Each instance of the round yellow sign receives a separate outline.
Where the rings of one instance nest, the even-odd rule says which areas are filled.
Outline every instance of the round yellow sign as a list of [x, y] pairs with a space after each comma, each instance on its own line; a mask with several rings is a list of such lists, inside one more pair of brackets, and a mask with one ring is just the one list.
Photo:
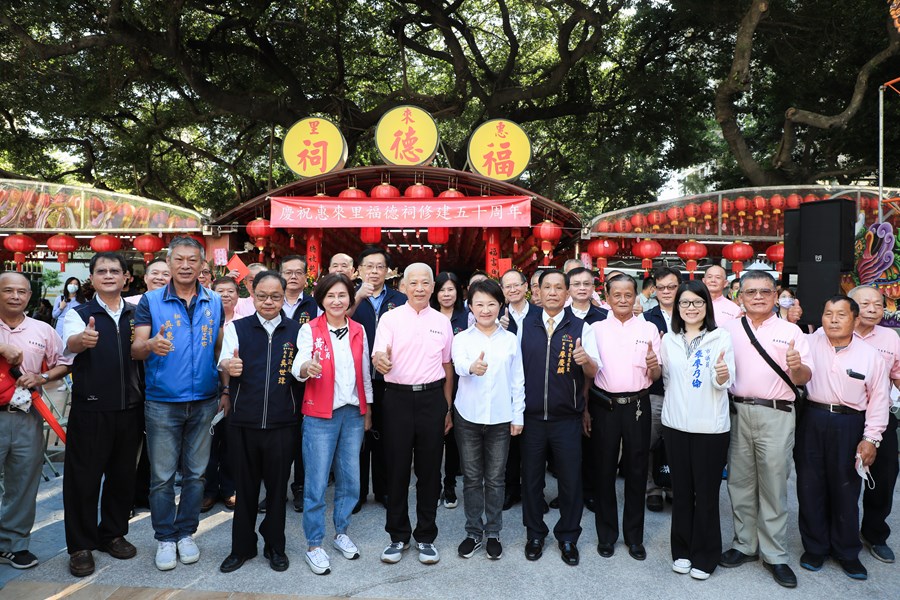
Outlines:
[[346, 163], [348, 151], [347, 143], [337, 126], [329, 120], [318, 117], [307, 117], [292, 125], [285, 136], [282, 146], [283, 159], [289, 168], [301, 177], [312, 177], [341, 169]]
[[429, 165], [436, 153], [439, 143], [439, 135], [435, 121], [429, 113], [415, 106], [403, 105], [391, 109], [382, 116], [376, 127], [375, 136], [376, 146], [384, 161], [389, 164], [407, 166]]
[[529, 164], [531, 156], [531, 146], [530, 139], [521, 126], [511, 121], [502, 119], [494, 119], [481, 124], [471, 136], [468, 146], [468, 159], [470, 167], [477, 173], [500, 181], [511, 181], [519, 177]]

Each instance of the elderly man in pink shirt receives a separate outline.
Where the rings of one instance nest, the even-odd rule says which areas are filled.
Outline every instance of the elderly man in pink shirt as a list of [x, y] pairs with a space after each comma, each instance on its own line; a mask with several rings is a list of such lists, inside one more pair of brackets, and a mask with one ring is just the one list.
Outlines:
[[[860, 534], [863, 543], [874, 557], [883, 562], [893, 563], [895, 559], [893, 550], [886, 544], [891, 531], [886, 521], [891, 512], [894, 491], [898, 473], [898, 444], [897, 433], [898, 421], [896, 412], [899, 407], [896, 403], [888, 415], [888, 423], [874, 462], [870, 467], [870, 473], [877, 483], [874, 490], [866, 486], [863, 491], [863, 514]], [[878, 325], [884, 317], [884, 297], [878, 289], [870, 286], [859, 286], [847, 294], [859, 304], [860, 312], [854, 333], [855, 337], [863, 340], [874, 347], [885, 361], [887, 375], [895, 387], [900, 387], [900, 337], [895, 330]]]
[[[382, 430], [388, 489], [386, 529], [392, 540], [381, 555], [382, 562], [398, 563], [412, 536], [416, 539], [420, 562], [431, 565], [439, 561], [439, 554], [433, 543], [437, 537], [436, 510], [441, 487], [441, 464], [444, 436], [452, 426], [450, 407], [452, 402], [453, 370], [451, 359], [453, 335], [449, 319], [429, 305], [434, 286], [433, 270], [425, 263], [412, 263], [404, 271], [408, 302], [384, 314], [378, 322], [373, 348], [373, 365], [385, 378]], [[408, 492], [413, 455], [417, 482], [417, 524], [413, 532], [408, 513]]]
[[847, 296], [835, 296], [825, 302], [821, 329], [810, 337], [811, 354], [817, 368], [807, 386], [809, 397], [807, 410], [797, 426], [796, 466], [800, 532], [804, 550], [800, 563], [806, 570], [819, 571], [828, 555], [834, 558], [851, 579], [867, 580], [867, 571], [858, 558], [862, 545], [858, 532], [860, 483], [858, 471], [868, 468], [875, 459], [887, 421], [890, 403], [889, 384], [884, 362], [876, 349], [853, 335], [859, 312], [858, 304]]
[[[6, 563], [17, 569], [25, 569], [37, 565], [38, 558], [29, 551], [30, 532], [34, 524], [37, 494], [42, 464], [43, 420], [36, 410], [24, 412], [8, 404], [0, 408], [0, 464], [4, 470], [2, 505], [0, 516], [0, 563]], [[46, 323], [27, 317], [24, 312], [32, 295], [30, 281], [21, 273], [5, 272], [0, 275], [0, 354], [10, 366], [19, 368], [22, 374], [16, 381], [17, 388], [38, 388], [48, 382], [62, 378], [67, 372], [73, 358], [63, 356], [62, 338]], [[49, 370], [42, 371], [45, 363]]]
[[[736, 567], [746, 562], [758, 560], [760, 555], [776, 582], [785, 587], [797, 587], [796, 576], [788, 564], [787, 541], [787, 486], [795, 429], [794, 403], [796, 386], [806, 384], [811, 377], [813, 364], [808, 342], [799, 327], [778, 317], [774, 312], [777, 285], [772, 275], [762, 271], [749, 271], [742, 277], [740, 294], [747, 316], [716, 324], [731, 333], [736, 367], [735, 380], [730, 392], [733, 413], [729, 454], [728, 490], [732, 501], [735, 535], [732, 548], [723, 553], [719, 564], [724, 567]], [[777, 365], [777, 374], [752, 343], [748, 329], [759, 345]], [[789, 378], [790, 386], [782, 377]]]
[[713, 301], [713, 307], [717, 326], [721, 326], [728, 321], [739, 318], [742, 314], [741, 308], [734, 302], [725, 297], [724, 292], [727, 282], [727, 275], [725, 269], [718, 265], [712, 265], [706, 269], [702, 281], [707, 286]]

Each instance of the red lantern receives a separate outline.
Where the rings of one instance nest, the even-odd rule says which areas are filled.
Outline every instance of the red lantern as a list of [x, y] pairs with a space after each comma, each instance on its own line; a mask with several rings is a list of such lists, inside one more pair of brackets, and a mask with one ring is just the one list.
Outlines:
[[716, 203], [710, 200], [705, 200], [700, 206], [701, 213], [702, 213], [704, 218], [706, 231], [711, 231], [711, 222], [714, 216], [716, 215], [718, 208]]
[[[756, 218], [756, 222], [757, 228], [761, 228], [763, 225], [763, 216], [768, 206], [768, 200], [759, 194], [752, 199], [752, 204], [754, 211], [754, 215]], [[766, 228], [768, 228], [768, 224], [766, 222]]]
[[434, 192], [430, 187], [418, 182], [413, 185], [406, 188], [403, 195], [408, 198], [422, 199], [427, 198], [434, 198]]
[[783, 265], [785, 250], [784, 243], [780, 242], [767, 248], [766, 253], [767, 259], [775, 264], [775, 270], [780, 274], [783, 269]]
[[263, 252], [267, 242], [267, 238], [271, 237], [274, 233], [274, 229], [270, 225], [270, 221], [262, 218], [257, 218], [247, 224], [247, 233], [254, 241], [255, 246], [259, 249], [259, 260], [261, 263], [264, 259]]
[[555, 245], [561, 238], [562, 234], [562, 228], [557, 224], [549, 220], [545, 220], [533, 228], [533, 234], [536, 239], [550, 241]]
[[614, 228], [616, 232], [621, 233], [629, 233], [632, 231], [633, 227], [629, 219], [621, 218], [615, 222]]
[[630, 222], [635, 232], [640, 233], [644, 230], [646, 223], [646, 217], [641, 213], [636, 213], [631, 217]]
[[464, 193], [454, 188], [450, 188], [446, 190], [439, 193], [438, 196], [440, 198], [458, 198], [465, 197]]
[[614, 256], [618, 249], [618, 246], [615, 241], [604, 239], [594, 239], [588, 244], [587, 249], [588, 254], [596, 259], [599, 273], [600, 281], [603, 282], [605, 278], [605, 269], [607, 265], [607, 258]]
[[792, 210], [798, 208], [801, 203], [801, 197], [797, 193], [792, 193], [787, 197], [786, 202], [787, 208]]
[[597, 226], [597, 231], [601, 233], [608, 233], [613, 231], [613, 224], [608, 221], [600, 221]]
[[362, 190], [353, 186], [351, 186], [339, 192], [338, 197], [341, 198], [366, 198], [367, 194]]
[[17, 267], [17, 271], [21, 272], [26, 258], [26, 253], [33, 251], [36, 247], [36, 241], [28, 235], [17, 233], [5, 238], [3, 244], [6, 249], [14, 252], [14, 257]]
[[657, 257], [662, 253], [662, 248], [660, 244], [654, 240], [647, 238], [634, 244], [632, 251], [635, 256], [642, 259], [642, 267], [645, 271], [645, 276], [649, 274], [649, 269], [652, 268], [652, 259]]
[[377, 244], [381, 242], [382, 234], [381, 228], [375, 227], [360, 228], [360, 238], [363, 243], [369, 245]]
[[685, 261], [686, 267], [689, 272], [690, 279], [694, 279], [694, 272], [697, 267], [697, 262], [707, 256], [707, 249], [705, 245], [694, 240], [690, 240], [681, 244], [677, 248], [677, 254], [681, 259]]
[[697, 219], [701, 214], [701, 209], [699, 205], [695, 203], [688, 203], [684, 210], [684, 213], [687, 218], [689, 223], [695, 223]]
[[120, 250], [122, 244], [120, 239], [111, 235], [105, 234], [100, 234], [92, 239], [90, 242], [90, 247], [96, 252], [114, 252]]
[[666, 215], [670, 224], [674, 227], [678, 225], [681, 220], [682, 222], [684, 213], [683, 209], [677, 206], [673, 206], [666, 211]]
[[389, 198], [396, 198], [400, 197], [399, 189], [389, 183], [385, 182], [371, 189], [369, 197], [382, 199]]
[[805, 203], [814, 202], [819, 200], [819, 198], [817, 195], [810, 193], [803, 197], [802, 202]]
[[155, 235], [147, 234], [143, 234], [136, 237], [133, 242], [133, 247], [137, 250], [143, 253], [144, 262], [149, 263], [153, 258], [155, 253], [159, 251], [163, 248], [164, 244], [163, 240]]
[[47, 239], [47, 245], [50, 250], [57, 253], [57, 259], [61, 266], [60, 271], [65, 273], [65, 266], [68, 261], [69, 253], [73, 252], [78, 248], [79, 244], [77, 240], [72, 236], [64, 234], [56, 234]]
[[666, 220], [666, 216], [659, 210], [655, 210], [650, 212], [648, 216], [648, 220], [652, 227], [653, 231], [659, 231], [660, 227], [665, 224]]
[[769, 204], [772, 209], [773, 214], [777, 215], [781, 214], [785, 206], [786, 202], [783, 196], [779, 194], [774, 194], [769, 200]]
[[447, 243], [449, 239], [449, 228], [443, 227], [429, 227], [427, 234], [428, 242], [433, 245], [439, 246]]
[[728, 260], [732, 261], [732, 270], [738, 277], [743, 269], [743, 262], [752, 258], [754, 254], [753, 246], [738, 240], [730, 244], [725, 246], [722, 252], [723, 256]]

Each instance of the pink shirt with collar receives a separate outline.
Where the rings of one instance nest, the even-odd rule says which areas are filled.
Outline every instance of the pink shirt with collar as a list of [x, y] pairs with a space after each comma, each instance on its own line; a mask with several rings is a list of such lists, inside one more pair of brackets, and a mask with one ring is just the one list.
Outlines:
[[[794, 401], [796, 397], [790, 387], [778, 376], [753, 347], [742, 325], [742, 319], [733, 319], [719, 325], [731, 334], [734, 350], [736, 370], [734, 385], [730, 389], [731, 393], [737, 396]], [[810, 368], [815, 374], [815, 368], [807, 339], [798, 326], [777, 317], [774, 313], [757, 328], [750, 325], [761, 345], [780, 367], [787, 373], [786, 356], [789, 344], [793, 340], [795, 349], [799, 352], [802, 364]]]
[[870, 333], [863, 337], [854, 330], [854, 337], [863, 340], [875, 348], [880, 354], [885, 361], [888, 374], [891, 379], [900, 379], [900, 336], [892, 329], [885, 327], [876, 325]]
[[741, 317], [743, 313], [740, 307], [735, 303], [723, 295], [713, 301], [713, 306], [716, 325], [721, 326], [727, 322]]
[[246, 297], [244, 298], [239, 298], [236, 303], [234, 310], [235, 319], [252, 315], [256, 313], [256, 309], [252, 297]]
[[[881, 440], [881, 435], [887, 425], [890, 402], [889, 392], [890, 388], [884, 361], [877, 350], [854, 335], [849, 345], [839, 351], [834, 348], [822, 329], [808, 336], [813, 361], [817, 367], [807, 387], [810, 400], [821, 403], [841, 405], [866, 412], [864, 435], [877, 440]], [[865, 378], [850, 377], [850, 372]]]
[[26, 317], [16, 328], [11, 328], [4, 322], [0, 320], [0, 343], [11, 345], [23, 350], [23, 360], [20, 367], [23, 373], [40, 373], [44, 371], [43, 362], [47, 369], [60, 365], [71, 365], [74, 357], [64, 357], [62, 339], [51, 326], [43, 322]]
[[594, 383], [600, 388], [611, 393], [637, 392], [650, 387], [652, 383], [646, 368], [646, 359], [649, 346], [659, 358], [660, 350], [660, 335], [656, 326], [649, 322], [632, 316], [623, 323], [611, 313], [605, 320], [593, 323], [591, 327], [594, 332], [602, 366], [594, 378]]
[[373, 353], [386, 351], [388, 345], [391, 345], [391, 371], [384, 376], [385, 381], [405, 385], [426, 384], [446, 378], [446, 374], [443, 365], [451, 362], [453, 335], [450, 320], [438, 311], [429, 306], [418, 312], [407, 303], [387, 312], [379, 319], [374, 340]]

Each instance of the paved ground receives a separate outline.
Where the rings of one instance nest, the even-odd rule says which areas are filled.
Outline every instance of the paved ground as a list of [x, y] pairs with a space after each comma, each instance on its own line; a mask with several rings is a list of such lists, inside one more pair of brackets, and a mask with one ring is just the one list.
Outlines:
[[[148, 512], [139, 513], [131, 522], [130, 540], [138, 547], [138, 557], [122, 562], [96, 551], [97, 573], [81, 581], [68, 574], [63, 525], [61, 478], [40, 485], [38, 511], [31, 547], [42, 563], [27, 572], [0, 565], [0, 598], [165, 598], [180, 590], [178, 598], [246, 598], [282, 594], [302, 597], [409, 598], [464, 599], [489, 596], [492, 600], [542, 598], [688, 598], [692, 600], [730, 598], [770, 600], [774, 597], [896, 599], [900, 594], [900, 564], [888, 565], [876, 561], [866, 552], [860, 557], [871, 573], [868, 582], [850, 581], [832, 561], [819, 573], [806, 572], [796, 565], [802, 551], [796, 521], [796, 497], [791, 483], [790, 549], [799, 581], [798, 590], [790, 591], [778, 586], [758, 562], [735, 569], [718, 569], [709, 580], [700, 582], [672, 572], [669, 548], [670, 507], [663, 513], [647, 513], [646, 528], [647, 561], [633, 561], [620, 544], [613, 559], [603, 559], [595, 552], [596, 538], [592, 514], [586, 511], [582, 522], [581, 565], [573, 568], [563, 563], [554, 544], [548, 544], [543, 558], [534, 564], [524, 560], [524, 536], [520, 506], [504, 513], [504, 557], [498, 561], [489, 561], [483, 552], [468, 560], [459, 558], [454, 550], [465, 534], [463, 507], [438, 510], [440, 532], [437, 543], [443, 557], [438, 565], [422, 566], [411, 551], [396, 565], [381, 564], [379, 555], [388, 538], [383, 530], [384, 512], [380, 505], [370, 502], [355, 516], [350, 533], [363, 552], [360, 560], [348, 561], [332, 553], [332, 575], [314, 576], [303, 561], [304, 542], [300, 516], [289, 509], [287, 529], [291, 567], [285, 573], [273, 573], [261, 556], [228, 576], [217, 571], [230, 549], [231, 514], [220, 504], [202, 518], [196, 539], [202, 551], [201, 562], [161, 573], [153, 565], [155, 546]], [[732, 528], [727, 494], [723, 483], [721, 500], [723, 540], [731, 540]], [[547, 500], [555, 496], [556, 481], [548, 475]], [[895, 531], [900, 530], [897, 510], [889, 522]], [[551, 529], [558, 513], [551, 511], [546, 517]], [[900, 549], [900, 538], [894, 537], [894, 547]]]

